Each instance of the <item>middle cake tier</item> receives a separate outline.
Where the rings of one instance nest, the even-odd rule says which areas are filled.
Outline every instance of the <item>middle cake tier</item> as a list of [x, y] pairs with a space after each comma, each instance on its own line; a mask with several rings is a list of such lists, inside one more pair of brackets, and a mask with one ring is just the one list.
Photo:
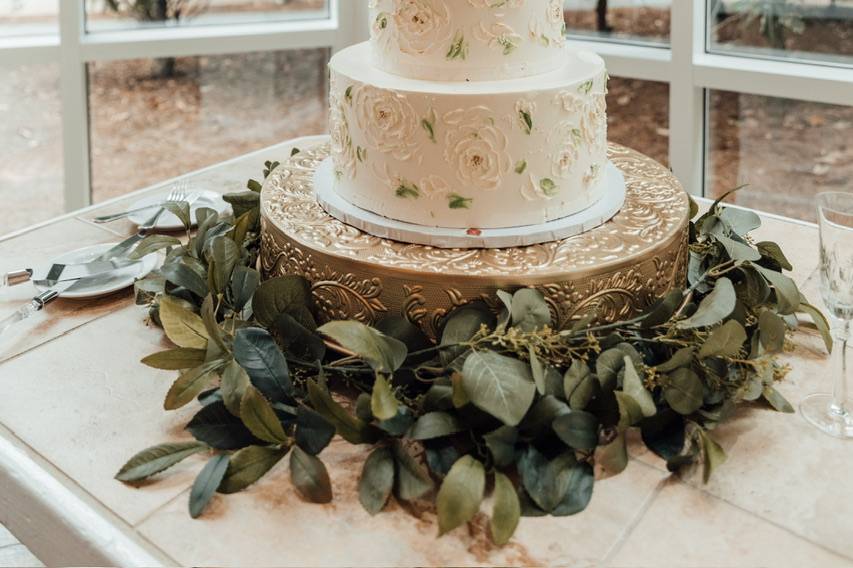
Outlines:
[[433, 227], [489, 229], [536, 225], [572, 215], [596, 203], [603, 193], [602, 173], [607, 160], [606, 72], [603, 60], [593, 52], [565, 50], [565, 65], [554, 72], [520, 79], [479, 82], [438, 82], [407, 79], [381, 71], [371, 64], [370, 47], [366, 42], [340, 51], [330, 62], [330, 126], [336, 191], [351, 204], [392, 219]]

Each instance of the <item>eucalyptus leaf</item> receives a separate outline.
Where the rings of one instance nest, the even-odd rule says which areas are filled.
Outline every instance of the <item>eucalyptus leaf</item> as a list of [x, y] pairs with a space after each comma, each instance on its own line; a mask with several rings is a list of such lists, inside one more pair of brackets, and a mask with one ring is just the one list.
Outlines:
[[556, 418], [553, 423], [553, 429], [561, 440], [569, 446], [575, 449], [582, 450], [594, 450], [598, 443], [599, 433], [599, 422], [597, 417], [593, 414], [583, 411], [571, 411], [568, 413]]
[[496, 323], [494, 314], [484, 307], [466, 306], [452, 312], [448, 317], [442, 332], [441, 341], [441, 346], [455, 346], [441, 350], [440, 355], [443, 365], [460, 371], [465, 360], [463, 355], [471, 350], [457, 345], [471, 340], [482, 328], [493, 329]]
[[773, 288], [775, 294], [777, 310], [780, 315], [786, 315], [795, 313], [800, 304], [800, 293], [796, 285], [792, 279], [776, 271], [764, 268], [755, 264], [754, 266], [768, 282]]
[[832, 353], [833, 347], [833, 339], [829, 323], [825, 316], [819, 309], [808, 303], [801, 298], [801, 301], [797, 310], [799, 312], [808, 314], [814, 323], [820, 333], [828, 352]]
[[319, 332], [333, 340], [342, 347], [358, 356], [379, 373], [391, 373], [400, 368], [406, 359], [408, 352], [405, 344], [398, 340], [387, 336], [368, 326], [356, 321], [333, 321], [319, 328]]
[[691, 365], [694, 358], [695, 348], [691, 347], [687, 347], [677, 350], [669, 360], [656, 366], [656, 370], [663, 373], [668, 373], [682, 367], [687, 367]]
[[781, 352], [784, 346], [786, 332], [787, 326], [784, 320], [776, 314], [769, 310], [763, 310], [759, 317], [759, 335], [761, 343], [766, 352], [773, 353]]
[[529, 367], [521, 361], [489, 351], [473, 352], [466, 360], [463, 369], [463, 384], [471, 402], [479, 408], [511, 426], [518, 425], [526, 413], [534, 399], [536, 392]]
[[692, 369], [686, 368], [679, 368], [669, 375], [669, 382], [664, 391], [664, 396], [667, 402], [673, 410], [683, 415], [689, 415], [701, 408], [703, 401], [703, 386], [699, 377]]
[[756, 229], [761, 227], [761, 219], [754, 211], [735, 207], [725, 207], [719, 214], [719, 218], [723, 220], [737, 235], [743, 236]]
[[572, 468], [578, 464], [572, 452], [566, 452], [557, 456], [550, 461], [533, 446], [528, 446], [518, 460], [517, 467], [522, 483], [527, 493], [538, 507], [547, 513], [553, 511], [560, 503], [565, 496], [570, 480]]
[[703, 482], [707, 484], [714, 470], [724, 463], [726, 459], [726, 454], [720, 445], [710, 438], [706, 431], [699, 429], [699, 437], [703, 459]]
[[649, 329], [668, 322], [676, 312], [684, 300], [683, 290], [677, 289], [671, 291], [654, 305], [640, 324], [643, 329]]
[[459, 422], [453, 415], [445, 412], [430, 412], [421, 416], [414, 424], [408, 435], [411, 439], [421, 441], [449, 436], [463, 430], [463, 426]]
[[272, 469], [277, 463], [288, 454], [288, 448], [270, 447], [253, 445], [242, 449], [234, 453], [231, 457], [225, 476], [218, 489], [219, 493], [230, 494], [240, 492], [256, 482]]
[[793, 270], [793, 267], [778, 244], [773, 242], [764, 241], [756, 244], [757, 248], [763, 257], [773, 260], [781, 269], [789, 271]]
[[591, 372], [588, 365], [582, 361], [577, 359], [572, 362], [570, 368], [566, 372], [563, 378], [563, 387], [565, 397], [570, 407], [574, 410], [584, 410], [588, 405], [597, 392], [598, 382]]
[[359, 500], [367, 512], [372, 515], [379, 513], [387, 502], [393, 489], [395, 476], [395, 466], [392, 450], [387, 447], [379, 447], [370, 454], [364, 464], [358, 486]]
[[184, 443], [171, 443], [158, 445], [139, 452], [124, 464], [115, 477], [118, 481], [129, 482], [138, 482], [164, 471], [190, 456], [209, 449], [207, 445], [201, 442], [186, 442]]
[[521, 506], [513, 483], [507, 476], [500, 472], [496, 472], [493, 495], [493, 506], [490, 524], [490, 528], [493, 542], [499, 546], [507, 544], [515, 531], [519, 522], [521, 514]]
[[594, 473], [592, 467], [586, 463], [577, 463], [569, 471], [568, 485], [564, 496], [562, 500], [550, 513], [554, 516], [568, 516], [576, 514], [586, 509], [592, 497], [594, 482]]
[[725, 249], [730, 259], [736, 261], [756, 261], [761, 259], [761, 255], [759, 251], [748, 245], [734, 239], [720, 235], [715, 238]]
[[229, 463], [229, 457], [225, 454], [218, 454], [211, 458], [199, 474], [195, 480], [190, 493], [189, 502], [189, 510], [191, 518], [198, 518], [205, 510], [223, 479], [227, 470]]
[[651, 393], [645, 387], [630, 357], [624, 355], [625, 366], [625, 370], [623, 382], [623, 392], [634, 399], [638, 405], [644, 417], [652, 416], [658, 411]]
[[670, 409], [665, 409], [657, 414], [642, 421], [640, 425], [640, 429], [643, 442], [652, 452], [665, 460], [669, 460], [681, 453], [685, 443], [685, 420], [681, 415]]
[[713, 291], [702, 300], [696, 312], [690, 317], [678, 322], [678, 328], [687, 329], [711, 326], [720, 323], [734, 311], [737, 299], [734, 287], [728, 278], [722, 277], [717, 280]]
[[626, 437], [624, 432], [620, 432], [613, 441], [606, 445], [597, 447], [596, 453], [595, 462], [603, 467], [605, 471], [611, 474], [618, 474], [625, 470], [628, 464], [628, 457]]
[[541, 291], [529, 288], [524, 288], [517, 291], [513, 296], [511, 313], [513, 326], [517, 327], [523, 331], [534, 331], [550, 324], [551, 320], [551, 312]]
[[702, 345], [698, 354], [699, 358], [716, 357], [735, 357], [740, 353], [747, 338], [747, 333], [741, 324], [734, 320], [729, 320], [722, 325], [714, 329], [706, 340]]
[[296, 445], [291, 449], [290, 460], [291, 480], [301, 495], [309, 501], [322, 504], [331, 502], [333, 497], [331, 483], [327, 470], [323, 462], [314, 456], [305, 452]]
[[784, 413], [794, 413], [795, 411], [794, 407], [773, 387], [768, 385], [763, 388], [762, 396], [776, 411]]
[[437, 504], [439, 527], [439, 534], [443, 535], [452, 530], [471, 520], [478, 511], [483, 500], [485, 487], [485, 471], [482, 463], [470, 456], [463, 456], [453, 466], [443, 481], [437, 497]]
[[516, 456], [516, 445], [518, 438], [518, 433], [515, 428], [508, 426], [502, 426], [497, 429], [484, 435], [483, 438], [488, 448], [497, 467], [507, 467], [515, 462]]

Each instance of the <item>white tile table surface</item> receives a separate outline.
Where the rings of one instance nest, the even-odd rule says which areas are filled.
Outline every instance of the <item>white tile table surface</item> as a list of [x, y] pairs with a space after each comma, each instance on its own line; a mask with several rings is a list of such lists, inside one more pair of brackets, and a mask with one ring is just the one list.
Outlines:
[[[0, 526], [0, 565], [226, 565], [422, 566], [453, 565], [671, 566], [853, 566], [853, 446], [821, 435], [797, 416], [781, 415], [762, 409], [742, 409], [737, 418], [714, 434], [730, 456], [709, 485], [702, 485], [693, 472], [671, 478], [660, 460], [632, 443], [633, 459], [625, 474], [597, 483], [590, 509], [575, 517], [560, 519], [523, 519], [513, 543], [501, 550], [491, 545], [481, 519], [436, 540], [435, 514], [426, 511], [417, 518], [396, 505], [377, 517], [369, 517], [357, 502], [355, 475], [366, 456], [365, 450], [336, 442], [323, 454], [333, 481], [336, 500], [326, 507], [302, 503], [290, 485], [285, 461], [246, 493], [216, 498], [204, 518], [193, 522], [187, 513], [187, 490], [204, 460], [191, 458], [158, 480], [137, 490], [113, 480], [114, 473], [129, 456], [148, 445], [187, 438], [182, 429], [192, 410], [168, 414], [160, 408], [174, 373], [152, 371], [138, 363], [139, 359], [165, 345], [160, 331], [144, 326], [145, 312], [133, 305], [130, 291], [95, 301], [59, 301], [0, 341]], [[127, 223], [98, 227], [88, 219], [126, 207], [138, 194], [0, 238], [0, 272], [86, 245], [119, 240], [133, 230]], [[778, 241], [796, 266], [793, 278], [808, 294], [816, 295], [817, 231], [813, 226], [767, 217], [758, 238]], [[794, 350], [784, 356], [793, 368], [789, 380], [778, 387], [795, 405], [808, 393], [828, 388], [829, 366], [817, 335], [807, 331], [794, 336]], [[287, 158], [291, 145], [283, 144], [189, 175], [197, 186], [226, 193], [244, 188], [247, 178], [260, 176], [264, 161]], [[0, 316], [24, 302], [33, 291], [27, 286], [0, 294]], [[144, 190], [149, 193], [167, 193], [167, 186]]]

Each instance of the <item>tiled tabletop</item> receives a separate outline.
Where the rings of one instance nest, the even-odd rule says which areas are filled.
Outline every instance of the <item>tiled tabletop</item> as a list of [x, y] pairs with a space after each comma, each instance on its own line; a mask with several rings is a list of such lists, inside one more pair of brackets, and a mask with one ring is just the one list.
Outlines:
[[[359, 471], [367, 452], [336, 441], [324, 452], [337, 498], [327, 506], [304, 504], [292, 489], [285, 462], [244, 494], [216, 498], [201, 520], [191, 520], [187, 512], [187, 491], [204, 458], [189, 459], [155, 482], [135, 490], [112, 479], [127, 457], [149, 445], [188, 438], [182, 428], [193, 410], [166, 414], [161, 402], [175, 375], [142, 367], [138, 359], [165, 346], [161, 331], [145, 326], [145, 311], [134, 306], [130, 291], [93, 301], [58, 301], [0, 341], [0, 521], [46, 564], [415, 566], [452, 565], [674, 566], [853, 566], [853, 446], [822, 435], [799, 417], [749, 407], [714, 434], [730, 457], [707, 486], [692, 472], [669, 477], [662, 461], [632, 443], [632, 462], [623, 474], [597, 483], [590, 509], [572, 518], [523, 519], [513, 542], [502, 550], [491, 545], [482, 518], [437, 540], [434, 512], [413, 513], [391, 504], [390, 511], [371, 518], [357, 502], [355, 471]], [[89, 218], [126, 207], [136, 195], [0, 239], [0, 273], [27, 263], [45, 262], [57, 254], [90, 244], [116, 241], [133, 230], [129, 225], [97, 226]], [[779, 241], [797, 269], [793, 278], [817, 302], [817, 231], [813, 226], [767, 217], [758, 238]], [[795, 405], [808, 393], [829, 388], [829, 364], [818, 336], [805, 330], [795, 336], [793, 350], [783, 357], [793, 370], [779, 390]], [[264, 160], [288, 157], [291, 144], [284, 144], [190, 175], [196, 186], [225, 193], [242, 189], [247, 179], [260, 176]], [[24, 287], [0, 293], [0, 316], [31, 297], [33, 289]], [[8, 546], [19, 546], [0, 533], [0, 566]], [[167, 187], [146, 190], [166, 194]]]

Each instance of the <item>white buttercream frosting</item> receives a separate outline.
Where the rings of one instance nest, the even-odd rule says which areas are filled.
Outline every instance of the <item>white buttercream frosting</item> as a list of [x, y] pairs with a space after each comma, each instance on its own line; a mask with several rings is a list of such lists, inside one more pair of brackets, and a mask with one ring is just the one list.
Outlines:
[[[606, 87], [607, 77], [603, 61], [596, 54], [560, 49], [560, 67], [536, 77], [474, 82], [418, 80], [400, 77], [377, 68], [368, 56], [373, 47], [366, 43], [342, 50], [332, 60], [330, 89], [332, 146], [337, 192], [352, 204], [393, 219], [430, 226], [485, 229], [539, 224], [579, 212], [598, 200], [602, 189], [598, 183], [607, 159]], [[508, 7], [547, 3], [528, 0], [451, 0], [481, 9], [503, 1]], [[431, 2], [436, 0], [395, 0], [396, 4]], [[440, 9], [434, 15], [441, 20], [443, 13]], [[438, 25], [428, 29], [437, 35]]]
[[518, 78], [553, 71], [562, 66], [565, 26], [563, 15], [563, 0], [370, 0], [371, 40], [375, 65], [387, 72], [409, 78], [443, 81], [465, 81]]

